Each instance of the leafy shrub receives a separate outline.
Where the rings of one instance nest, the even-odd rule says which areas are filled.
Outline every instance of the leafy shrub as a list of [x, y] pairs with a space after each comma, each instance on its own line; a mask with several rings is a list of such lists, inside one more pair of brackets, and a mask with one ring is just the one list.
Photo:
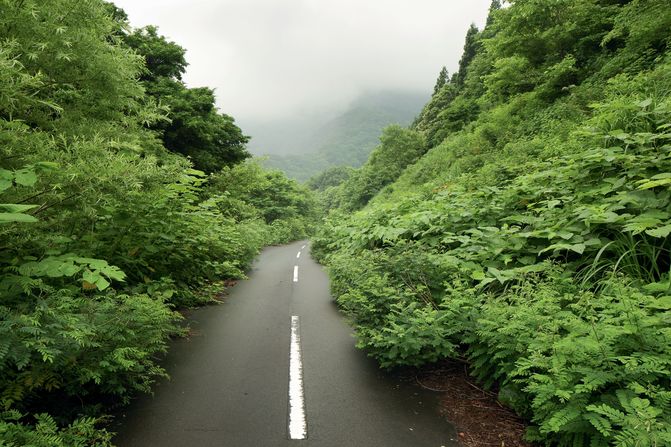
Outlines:
[[8, 411], [0, 415], [0, 437], [3, 447], [20, 447], [24, 446], [37, 447], [111, 447], [112, 434], [103, 429], [98, 428], [100, 421], [93, 418], [81, 418], [64, 428], [60, 428], [51, 416], [44, 414], [37, 415], [34, 426], [20, 423], [22, 415], [15, 411]]
[[[99, 428], [109, 407], [127, 402], [138, 392], [148, 392], [153, 381], [166, 375], [158, 363], [170, 337], [181, 334], [173, 307], [193, 305], [211, 300], [209, 292], [226, 278], [240, 278], [262, 246], [274, 240], [302, 237], [309, 228], [311, 195], [279, 173], [230, 166], [246, 157], [245, 138], [229, 116], [216, 112], [213, 93], [208, 88], [188, 90], [176, 80], [185, 67], [182, 49], [153, 33], [134, 33], [132, 39], [123, 12], [103, 0], [0, 1], [0, 269], [0, 409], [0, 444], [4, 446], [110, 446], [110, 434]], [[196, 163], [213, 172], [225, 164], [229, 170], [208, 176], [192, 168], [192, 161], [168, 151], [162, 142], [177, 152], [192, 154]], [[237, 184], [251, 185], [263, 177], [264, 194], [242, 193]], [[169, 100], [176, 110], [157, 105], [156, 96], [166, 91], [180, 93]], [[237, 174], [225, 185], [216, 181], [233, 169]], [[160, 87], [148, 81], [155, 74], [166, 78]], [[157, 68], [151, 55], [167, 49]], [[129, 47], [134, 43], [146, 60]]]
[[414, 126], [434, 146], [381, 191], [375, 171], [367, 177], [357, 172], [334, 190], [365, 192], [367, 205], [360, 212], [329, 190], [325, 202], [335, 207], [313, 240], [313, 254], [328, 267], [334, 296], [354, 324], [359, 345], [385, 366], [418, 365], [448, 357], [469, 361], [471, 371], [485, 386], [497, 388], [500, 399], [530, 421], [529, 438], [545, 445], [574, 446], [662, 446], [671, 444], [671, 400], [669, 327], [671, 280], [671, 133], [671, 68], [667, 39], [660, 33], [671, 14], [660, 2], [582, 2], [521, 1], [495, 12], [473, 42], [479, 42], [463, 73], [439, 88]]
[[179, 316], [168, 309], [163, 303], [144, 296], [107, 295], [95, 298], [70, 296], [66, 291], [52, 292], [49, 300], [37, 300], [34, 304], [21, 306], [15, 309], [0, 306], [2, 342], [0, 346], [1, 402], [5, 408], [20, 408], [23, 402], [31, 402], [34, 397], [46, 393], [57, 392], [69, 397], [83, 398], [92, 392], [115, 395], [126, 401], [137, 391], [147, 391], [155, 378], [163, 376], [164, 372], [156, 363], [157, 354], [165, 353], [167, 336], [178, 334], [176, 324]]
[[437, 361], [444, 358], [454, 356], [456, 352], [454, 344], [449, 340], [453, 330], [444, 323], [447, 315], [429, 306], [413, 302], [408, 304], [396, 303], [392, 305], [381, 326], [375, 327], [358, 325], [357, 334], [358, 341], [357, 346], [368, 350], [371, 356], [377, 359], [381, 367], [390, 367], [400, 364], [416, 366]]
[[593, 445], [608, 445], [609, 439], [619, 445], [665, 445], [671, 441], [671, 416], [669, 412], [671, 347], [667, 334], [671, 313], [671, 302], [668, 296], [657, 297], [644, 294], [617, 278], [609, 279], [597, 293], [583, 290], [566, 276], [554, 273], [548, 280], [532, 280], [512, 288], [503, 295], [489, 297], [475, 323], [475, 336], [465, 341], [472, 342], [469, 351], [474, 374], [489, 381], [497, 379], [517, 389], [517, 401], [512, 404], [529, 415], [537, 425], [531, 436], [540, 442], [554, 439], [559, 445], [575, 445], [589, 442]]

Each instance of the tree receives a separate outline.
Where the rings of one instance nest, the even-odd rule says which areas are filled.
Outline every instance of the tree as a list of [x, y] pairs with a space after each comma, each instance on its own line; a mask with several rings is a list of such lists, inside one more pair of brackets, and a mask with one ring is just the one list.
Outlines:
[[245, 146], [249, 139], [235, 123], [231, 116], [221, 113], [216, 108], [214, 90], [207, 88], [187, 88], [181, 79], [188, 65], [185, 59], [186, 49], [158, 34], [158, 29], [152, 25], [129, 33], [123, 39], [124, 43], [145, 59], [145, 69], [140, 79], [148, 94], [160, 104], [168, 108], [167, 117], [170, 121], [157, 123], [150, 127], [160, 134], [165, 146], [169, 151], [186, 156], [191, 160], [195, 168], [210, 173], [240, 162], [250, 156]]
[[456, 78], [456, 83], [458, 87], [462, 87], [466, 78], [468, 67], [480, 48], [479, 31], [475, 24], [471, 24], [466, 34], [463, 52], [459, 63], [459, 67]]
[[488, 27], [493, 23], [494, 17], [495, 12], [501, 9], [502, 5], [500, 1], [501, 0], [492, 0], [491, 4], [490, 5], [485, 27]]
[[335, 187], [348, 180], [352, 174], [354, 168], [347, 166], [333, 166], [311, 177], [306, 184], [310, 189], [318, 191], [323, 191], [331, 187]]
[[14, 62], [22, 67], [24, 72], [35, 76], [43, 84], [32, 96], [33, 105], [22, 109], [20, 114], [14, 114], [13, 118], [21, 119], [32, 126], [52, 129], [57, 128], [68, 135], [87, 134], [94, 128], [91, 121], [130, 121], [142, 108], [137, 104], [143, 93], [141, 86], [133, 80], [141, 66], [141, 59], [130, 51], [115, 45], [111, 34], [118, 26], [107, 14], [107, 8], [98, 2], [83, 2], [79, 3], [63, 0], [55, 0], [47, 3], [31, 1], [13, 2], [6, 1], [0, 2], [0, 35], [3, 43], [0, 52], [8, 54]]
[[245, 146], [249, 138], [243, 135], [241, 129], [236, 125], [232, 117], [218, 112], [214, 103], [215, 99], [214, 92], [211, 88], [199, 88], [187, 89], [179, 82], [164, 79], [157, 83], [153, 93], [170, 107], [169, 117], [171, 121], [167, 124], [160, 124], [156, 128], [162, 130], [164, 145], [169, 150], [186, 156], [191, 159], [197, 169], [210, 173], [240, 162], [249, 157]]
[[287, 177], [283, 172], [276, 170], [268, 170], [261, 166], [257, 159], [227, 167], [210, 177], [211, 181], [209, 185], [210, 193], [226, 194], [226, 199], [223, 203], [222, 213], [237, 219], [254, 217], [261, 218], [268, 224], [272, 224], [279, 220], [289, 220], [299, 218], [310, 218], [315, 209], [313, 199], [306, 187]]
[[126, 44], [132, 48], [145, 59], [146, 69], [141, 78], [144, 81], [155, 81], [161, 78], [168, 78], [181, 80], [188, 64], [185, 59], [186, 50], [182, 47], [173, 42], [168, 41], [164, 36], [158, 35], [158, 29], [154, 26], [147, 26], [147, 27], [139, 29], [126, 36], [124, 40]]
[[443, 66], [440, 72], [435, 85], [433, 95], [437, 94], [448, 81], [449, 83], [449, 77], [448, 72], [445, 66]]
[[385, 128], [380, 138], [381, 144], [375, 148], [366, 164], [359, 169], [352, 172], [348, 180], [343, 183], [342, 187], [344, 208], [351, 210], [360, 209], [384, 187], [395, 181], [406, 167], [415, 162], [426, 152], [426, 145], [423, 136], [417, 131], [404, 128], [398, 125], [392, 125]]

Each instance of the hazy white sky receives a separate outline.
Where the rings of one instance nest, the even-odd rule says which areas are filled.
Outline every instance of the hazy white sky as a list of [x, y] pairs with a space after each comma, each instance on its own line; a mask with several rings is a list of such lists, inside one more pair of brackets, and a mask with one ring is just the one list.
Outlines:
[[185, 79], [189, 86], [207, 86], [216, 88], [219, 105], [222, 111], [242, 120], [276, 119], [289, 114], [306, 115], [319, 110], [340, 108], [366, 90], [396, 89], [430, 91], [442, 64], [451, 72], [456, 69], [468, 26], [472, 21], [481, 28], [491, 0], [170, 0], [113, 0], [127, 12], [132, 26], [158, 25], [160, 33], [186, 48], [189, 65]]

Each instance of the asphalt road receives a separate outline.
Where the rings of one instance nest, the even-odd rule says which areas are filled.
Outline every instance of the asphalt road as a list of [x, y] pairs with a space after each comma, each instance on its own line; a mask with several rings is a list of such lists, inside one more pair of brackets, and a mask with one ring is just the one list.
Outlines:
[[[224, 304], [198, 309], [189, 317], [194, 336], [174, 342], [164, 365], [172, 379], [157, 384], [154, 396], [140, 397], [118, 417], [116, 444], [120, 447], [272, 447], [278, 446], [353, 447], [375, 446], [396, 447], [456, 447], [454, 430], [438, 413], [437, 396], [408, 381], [383, 372], [362, 351], [355, 349], [351, 331], [337, 310], [329, 294], [328, 278], [322, 268], [309, 257], [309, 247], [300, 249], [307, 242], [298, 242], [286, 246], [267, 248], [259, 257], [247, 279], [233, 287]], [[292, 316], [299, 316], [305, 415], [307, 438], [302, 440], [289, 439], [289, 398], [290, 342]], [[294, 266], [298, 266], [296, 283], [294, 281]]]

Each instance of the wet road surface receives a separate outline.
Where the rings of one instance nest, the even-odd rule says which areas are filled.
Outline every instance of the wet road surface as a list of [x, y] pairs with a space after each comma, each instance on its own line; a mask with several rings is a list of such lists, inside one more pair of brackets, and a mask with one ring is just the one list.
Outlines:
[[[174, 342], [164, 364], [172, 379], [155, 385], [155, 395], [140, 397], [118, 417], [114, 430], [119, 433], [114, 442], [120, 447], [272, 447], [278, 446], [352, 447], [456, 447], [454, 430], [438, 413], [437, 395], [382, 371], [362, 351], [355, 349], [351, 331], [337, 310], [329, 294], [328, 278], [322, 268], [311, 259], [305, 241], [263, 250], [247, 279], [232, 288], [224, 304], [194, 310], [189, 319], [194, 336]], [[299, 353], [290, 349], [296, 337], [299, 343]], [[298, 325], [292, 338], [292, 318]], [[289, 439], [299, 437], [304, 429], [306, 439]], [[297, 366], [296, 357], [303, 362]]]

